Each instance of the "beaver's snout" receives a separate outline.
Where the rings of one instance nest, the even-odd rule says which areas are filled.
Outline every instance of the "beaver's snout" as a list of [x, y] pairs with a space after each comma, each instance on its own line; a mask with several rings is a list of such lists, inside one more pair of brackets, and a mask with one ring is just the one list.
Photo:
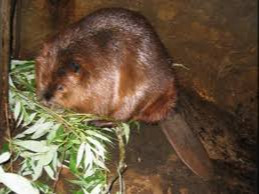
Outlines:
[[47, 101], [51, 101], [49, 100], [51, 99], [53, 95], [52, 96], [51, 92], [47, 91], [43, 93], [43, 99]]
[[53, 95], [48, 89], [47, 91], [43, 91], [42, 93], [43, 94], [38, 97], [40, 97], [39, 100], [40, 101], [46, 106], [51, 107], [53, 105], [52, 98], [53, 100]]

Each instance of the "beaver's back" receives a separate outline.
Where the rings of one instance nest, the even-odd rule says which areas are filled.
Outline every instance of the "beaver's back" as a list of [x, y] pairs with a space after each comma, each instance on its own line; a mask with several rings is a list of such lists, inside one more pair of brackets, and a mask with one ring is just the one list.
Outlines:
[[[66, 107], [73, 108], [79, 111], [98, 114], [108, 115], [120, 120], [133, 119], [137, 119], [150, 122], [161, 120], [174, 105], [176, 98], [176, 93], [174, 85], [174, 77], [171, 67], [171, 59], [166, 50], [153, 29], [143, 16], [128, 10], [113, 8], [115, 9], [104, 9], [93, 13], [74, 24], [68, 29], [49, 40], [38, 59], [37, 68], [37, 74], [38, 90], [45, 92], [50, 88], [56, 88], [52, 85], [59, 85], [61, 81], [66, 87], [67, 91], [66, 95], [59, 95], [57, 90], [52, 89], [53, 101]], [[78, 63], [81, 70], [77, 75], [70, 71], [69, 73], [61, 79], [57, 73], [60, 68], [65, 68], [72, 61]], [[76, 79], [76, 84], [70, 84]], [[58, 101], [56, 96], [59, 96]]]

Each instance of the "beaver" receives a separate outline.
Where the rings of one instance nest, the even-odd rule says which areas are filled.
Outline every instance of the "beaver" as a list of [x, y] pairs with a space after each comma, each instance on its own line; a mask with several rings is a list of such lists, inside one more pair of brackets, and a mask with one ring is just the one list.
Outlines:
[[68, 108], [83, 113], [89, 113], [106, 116], [122, 121], [135, 120], [150, 123], [159, 123], [167, 138], [177, 153], [186, 165], [195, 173], [202, 177], [209, 177], [211, 170], [211, 164], [206, 152], [181, 115], [177, 113], [176, 109], [178, 92], [175, 73], [172, 67], [172, 59], [152, 26], [143, 15], [136, 12], [120, 8], [105, 8], [94, 12], [50, 38], [45, 42], [42, 50], [36, 59], [36, 81], [37, 95], [41, 98], [45, 105], [51, 106], [56, 105]]

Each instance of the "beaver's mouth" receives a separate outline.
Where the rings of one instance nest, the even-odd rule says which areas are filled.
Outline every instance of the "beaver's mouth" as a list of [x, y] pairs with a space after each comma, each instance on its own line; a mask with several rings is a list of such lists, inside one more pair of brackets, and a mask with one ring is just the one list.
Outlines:
[[62, 106], [56, 103], [51, 103], [50, 105], [49, 101], [47, 104], [43, 102], [41, 102], [44, 106], [48, 108], [57, 113], [61, 113], [65, 111], [66, 109]]
[[43, 97], [43, 96], [39, 97], [38, 98], [38, 102], [44, 106], [50, 109], [55, 111], [56, 112], [63, 112], [65, 108], [54, 100], [54, 98], [52, 98], [48, 100], [44, 98]]

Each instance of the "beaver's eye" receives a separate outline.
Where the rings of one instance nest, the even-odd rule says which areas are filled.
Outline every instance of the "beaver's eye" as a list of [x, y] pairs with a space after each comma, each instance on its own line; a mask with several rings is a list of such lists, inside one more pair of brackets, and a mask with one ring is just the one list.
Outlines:
[[63, 91], [64, 87], [62, 85], [58, 85], [57, 88], [57, 90], [62, 91]]
[[76, 73], [78, 73], [80, 69], [80, 65], [78, 63], [72, 62], [70, 63], [69, 64], [69, 68], [70, 68]]
[[61, 68], [60, 69], [59, 68], [57, 72], [58, 76], [61, 76], [65, 75], [66, 72], [65, 69]]

